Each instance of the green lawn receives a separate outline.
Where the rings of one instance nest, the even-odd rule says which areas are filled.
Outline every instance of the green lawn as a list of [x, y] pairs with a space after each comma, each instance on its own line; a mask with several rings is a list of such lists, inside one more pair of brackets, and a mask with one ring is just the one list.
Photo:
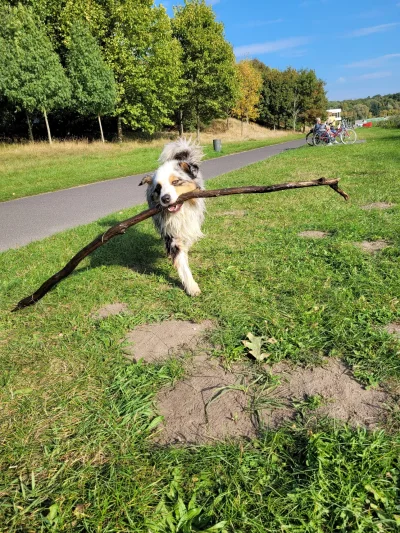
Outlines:
[[[134, 143], [110, 144], [95, 143], [91, 145], [80, 143], [61, 143], [50, 146], [44, 143], [39, 145], [7, 146], [0, 147], [0, 202], [25, 196], [48, 192], [129, 175], [138, 174], [156, 169], [157, 161], [162, 149], [162, 144], [148, 147], [142, 147]], [[237, 152], [244, 151], [301, 138], [300, 134], [289, 134], [285, 136], [262, 140], [231, 142], [223, 142], [223, 150], [219, 153], [215, 152], [211, 146], [205, 147], [205, 158], [209, 159]]]
[[[182, 376], [181, 364], [174, 360], [162, 365], [127, 364], [120, 341], [136, 325], [169, 319], [214, 320], [217, 326], [213, 334], [214, 354], [228, 363], [246, 358], [242, 340], [249, 331], [277, 339], [270, 347], [272, 361], [289, 360], [297, 364], [317, 365], [322, 356], [339, 357], [348, 363], [357, 379], [368, 387], [380, 383], [396, 392], [400, 382], [400, 343], [383, 330], [386, 324], [400, 319], [400, 130], [375, 130], [361, 133], [368, 139], [366, 144], [294, 150], [208, 182], [208, 188], [312, 179], [322, 176], [341, 178], [341, 186], [352, 197], [348, 203], [327, 187], [259, 195], [235, 196], [209, 200], [204, 239], [191, 250], [191, 266], [203, 294], [192, 300], [183, 291], [149, 220], [97, 250], [83, 265], [35, 306], [14, 314], [8, 311], [67, 261], [78, 250], [109, 225], [140, 211], [139, 207], [0, 255], [2, 294], [0, 336], [0, 532], [192, 532], [196, 531], [325, 533], [332, 532], [399, 532], [400, 416], [395, 407], [383, 430], [372, 432], [352, 429], [325, 419], [315, 423], [301, 416], [278, 431], [267, 431], [252, 441], [177, 448], [154, 447], [151, 437], [159, 422], [153, 401], [156, 391]], [[102, 305], [124, 301], [132, 312], [98, 321], [91, 316]], [[352, 243], [383, 238], [391, 245], [373, 256], [362, 251]], [[330, 232], [330, 237], [319, 240], [299, 238], [298, 231], [319, 230]], [[377, 201], [395, 204], [388, 210], [363, 210], [360, 206]], [[224, 211], [246, 210], [245, 216], [223, 216]], [[146, 275], [128, 267], [137, 264], [149, 266]]]

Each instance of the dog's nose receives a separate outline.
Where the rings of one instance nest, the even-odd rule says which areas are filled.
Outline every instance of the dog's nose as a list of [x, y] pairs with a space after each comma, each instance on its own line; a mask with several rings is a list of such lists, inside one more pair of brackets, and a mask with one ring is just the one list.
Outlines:
[[166, 204], [170, 203], [171, 199], [171, 198], [169, 194], [167, 194], [161, 197], [161, 199], [162, 203]]

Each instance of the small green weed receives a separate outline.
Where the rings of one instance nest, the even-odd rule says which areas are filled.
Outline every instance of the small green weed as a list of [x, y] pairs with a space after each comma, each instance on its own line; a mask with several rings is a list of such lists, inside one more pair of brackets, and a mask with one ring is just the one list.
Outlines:
[[328, 401], [322, 396], [317, 394], [315, 395], [306, 395], [304, 399], [299, 401], [300, 400], [293, 400], [292, 402], [293, 406], [300, 415], [304, 417], [308, 414], [318, 409]]

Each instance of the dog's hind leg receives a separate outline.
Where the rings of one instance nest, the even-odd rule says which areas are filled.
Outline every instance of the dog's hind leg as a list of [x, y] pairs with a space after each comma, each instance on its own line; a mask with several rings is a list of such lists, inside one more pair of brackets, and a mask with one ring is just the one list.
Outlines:
[[187, 294], [191, 296], [196, 296], [202, 292], [194, 279], [191, 272], [188, 261], [188, 251], [179, 240], [167, 235], [165, 238], [165, 242], [168, 255], [170, 256], [176, 269]]

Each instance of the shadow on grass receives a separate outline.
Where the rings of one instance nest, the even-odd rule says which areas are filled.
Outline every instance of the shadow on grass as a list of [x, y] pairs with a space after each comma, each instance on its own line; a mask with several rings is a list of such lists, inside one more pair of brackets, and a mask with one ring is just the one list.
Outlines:
[[[151, 233], [137, 226], [128, 229], [126, 233], [114, 238], [98, 249], [89, 256], [90, 264], [91, 269], [103, 266], [118, 265], [142, 274], [151, 274], [164, 277], [167, 282], [173, 285], [181, 287], [180, 282], [169, 275], [170, 261], [167, 257], [164, 248], [162, 240]], [[109, 227], [119, 223], [119, 220], [111, 220], [107, 219], [102, 225]], [[159, 259], [164, 259], [164, 264], [161, 268], [155, 265]]]

